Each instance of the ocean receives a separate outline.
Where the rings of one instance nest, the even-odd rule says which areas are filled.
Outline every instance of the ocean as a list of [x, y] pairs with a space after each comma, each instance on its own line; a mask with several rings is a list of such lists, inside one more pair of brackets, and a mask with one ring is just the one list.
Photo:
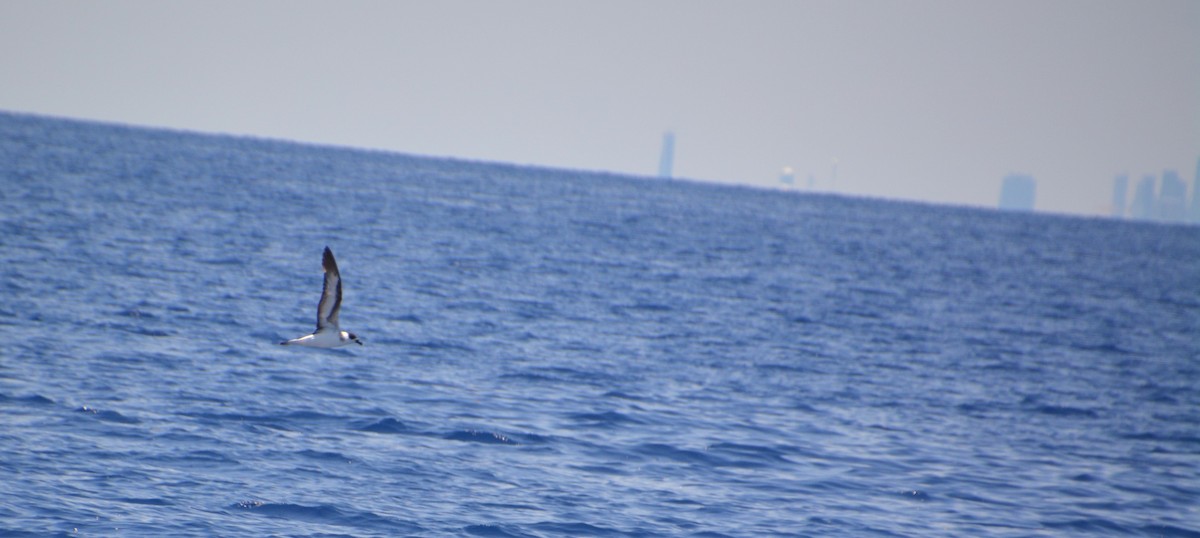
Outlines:
[[[930, 205], [435, 158], [0, 113], [0, 536], [636, 536], [1200, 536], [1200, 227]], [[340, 323], [366, 344], [327, 350], [278, 346], [313, 329], [325, 245], [337, 255], [345, 289]]]

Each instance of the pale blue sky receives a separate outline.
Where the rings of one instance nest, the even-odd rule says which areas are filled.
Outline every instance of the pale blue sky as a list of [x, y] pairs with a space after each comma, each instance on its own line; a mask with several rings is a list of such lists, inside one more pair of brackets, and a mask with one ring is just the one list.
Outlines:
[[[1174, 167], [1190, 184], [1200, 152], [1200, 2], [1192, 1], [727, 1], [451, 1], [447, 2], [141, 1], [83, 2], [8, 0], [0, 4], [0, 109], [473, 159], [654, 175], [663, 131], [676, 132], [676, 176], [775, 187], [782, 167], [793, 166], [801, 184], [812, 174], [819, 189], [864, 195], [994, 207], [1005, 173], [1030, 173], [1038, 180], [1038, 209], [1081, 214], [1107, 214], [1113, 176], [1124, 171], [1135, 178]], [[830, 184], [833, 160], [838, 161], [837, 184]]]

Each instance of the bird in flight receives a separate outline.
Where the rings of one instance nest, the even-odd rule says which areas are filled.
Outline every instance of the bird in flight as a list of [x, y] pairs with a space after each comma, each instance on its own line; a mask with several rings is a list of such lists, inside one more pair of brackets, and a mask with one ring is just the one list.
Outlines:
[[280, 342], [280, 345], [296, 345], [323, 348], [330, 348], [343, 346], [351, 343], [364, 344], [355, 334], [340, 329], [338, 319], [342, 298], [342, 281], [332, 251], [326, 245], [323, 256], [324, 282], [322, 295], [318, 305], [316, 330], [311, 334]]

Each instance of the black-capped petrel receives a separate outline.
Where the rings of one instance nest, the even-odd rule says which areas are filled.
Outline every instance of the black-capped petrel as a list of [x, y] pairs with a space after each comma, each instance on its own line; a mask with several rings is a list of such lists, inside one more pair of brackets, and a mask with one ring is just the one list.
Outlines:
[[363, 342], [354, 334], [339, 329], [338, 319], [342, 298], [342, 284], [339, 271], [331, 249], [326, 245], [323, 256], [324, 282], [322, 295], [318, 305], [317, 320], [317, 329], [311, 334], [281, 342], [280, 345], [297, 345], [322, 348], [331, 348], [347, 345], [352, 342], [363, 346]]

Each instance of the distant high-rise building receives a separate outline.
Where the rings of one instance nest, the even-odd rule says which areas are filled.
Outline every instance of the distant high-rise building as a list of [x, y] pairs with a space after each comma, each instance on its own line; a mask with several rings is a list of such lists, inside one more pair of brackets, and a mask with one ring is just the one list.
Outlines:
[[1164, 170], [1156, 206], [1157, 219], [1167, 222], [1183, 222], [1186, 217], [1186, 203], [1187, 187], [1175, 170]]
[[1033, 210], [1035, 202], [1036, 182], [1032, 176], [1021, 174], [1010, 174], [1003, 179], [999, 203], [999, 209], [1027, 211]]
[[1124, 218], [1127, 202], [1128, 182], [1128, 174], [1120, 174], [1115, 177], [1114, 182], [1112, 202], [1111, 215], [1116, 218]]
[[673, 173], [674, 141], [674, 134], [668, 130], [663, 136], [659, 167], [659, 177], [664, 178], [671, 178]]
[[1196, 172], [1193, 181], [1190, 208], [1190, 222], [1195, 223], [1200, 223], [1200, 160], [1198, 158]]
[[1145, 175], [1138, 183], [1135, 190], [1132, 204], [1130, 210], [1130, 214], [1132, 218], [1144, 220], [1148, 220], [1154, 217], [1154, 209], [1156, 200], [1155, 191], [1156, 178], [1152, 175]]

